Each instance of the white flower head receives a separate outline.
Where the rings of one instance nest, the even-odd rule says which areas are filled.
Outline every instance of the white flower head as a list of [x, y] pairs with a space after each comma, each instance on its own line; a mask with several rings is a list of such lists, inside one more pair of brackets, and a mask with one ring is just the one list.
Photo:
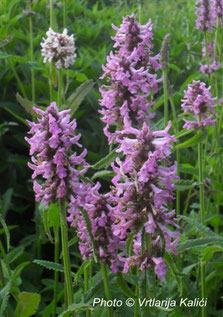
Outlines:
[[46, 32], [47, 38], [43, 38], [43, 42], [40, 43], [41, 47], [42, 47], [41, 52], [41, 53], [43, 57], [43, 62], [46, 63], [47, 61], [51, 63], [55, 63], [57, 69], [61, 69], [63, 67], [68, 68], [69, 66], [74, 64], [74, 61], [76, 57], [74, 39], [73, 35], [69, 36], [67, 34], [67, 29], [64, 29], [62, 35], [61, 33], [57, 33], [52, 30], [52, 28], [48, 28], [50, 29]]

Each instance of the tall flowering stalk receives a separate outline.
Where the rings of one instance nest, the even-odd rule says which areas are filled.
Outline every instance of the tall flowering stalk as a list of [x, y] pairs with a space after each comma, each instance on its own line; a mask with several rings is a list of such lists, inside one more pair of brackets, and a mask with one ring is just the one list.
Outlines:
[[213, 8], [213, 0], [197, 0], [196, 3], [196, 17], [197, 15], [196, 23], [197, 29], [199, 29], [204, 32], [208, 32], [211, 33], [212, 31], [212, 29], [215, 24], [215, 14]]
[[[103, 114], [102, 121], [106, 124], [104, 131], [110, 143], [114, 141], [119, 145], [117, 152], [124, 156], [124, 160], [117, 159], [112, 165], [113, 170], [116, 174], [112, 181], [113, 185], [109, 194], [113, 215], [115, 219], [112, 226], [114, 236], [118, 237], [125, 246], [128, 239], [133, 239], [133, 248], [130, 253], [121, 250], [118, 260], [122, 263], [124, 273], [128, 272], [129, 268], [135, 265], [142, 270], [154, 268], [158, 277], [163, 281], [166, 272], [166, 268], [163, 258], [165, 250], [171, 250], [176, 254], [175, 246], [179, 239], [179, 233], [170, 230], [169, 226], [178, 228], [174, 210], [169, 211], [169, 205], [174, 198], [173, 192], [174, 186], [172, 181], [179, 178], [176, 175], [177, 163], [171, 164], [169, 159], [172, 147], [171, 143], [176, 141], [168, 132], [171, 126], [170, 121], [163, 131], [154, 131], [148, 127], [150, 120], [155, 114], [149, 111], [153, 103], [147, 101], [152, 92], [157, 92], [158, 84], [163, 79], [158, 79], [154, 71], [160, 67], [159, 61], [160, 55], [153, 56], [152, 51], [153, 46], [151, 42], [153, 38], [151, 19], [144, 27], [136, 21], [134, 15], [123, 18], [123, 22], [119, 29], [113, 26], [117, 33], [113, 38], [117, 51], [111, 52], [107, 59], [107, 64], [103, 67], [104, 73], [103, 78], [107, 76], [110, 86], [102, 86], [101, 90], [102, 98], [100, 102], [102, 107], [101, 114]], [[165, 61], [162, 59], [163, 66]]]
[[148, 102], [148, 98], [152, 92], [156, 92], [160, 81], [154, 71], [160, 67], [158, 60], [160, 55], [153, 56], [152, 51], [153, 46], [152, 41], [153, 37], [151, 20], [148, 21], [146, 25], [142, 25], [135, 20], [134, 14], [131, 15], [123, 18], [123, 22], [119, 28], [113, 25], [113, 27], [116, 31], [116, 35], [112, 38], [115, 42], [114, 46], [115, 50], [111, 52], [107, 58], [107, 63], [103, 67], [104, 73], [101, 78], [106, 77], [109, 84], [108, 86], [102, 86], [100, 90], [102, 97], [100, 101], [102, 108], [99, 112], [103, 115], [102, 120], [106, 125], [104, 129], [104, 133], [108, 138], [110, 144], [115, 139], [116, 135], [115, 131], [122, 130], [125, 120], [129, 120], [134, 127], [141, 126], [146, 119], [147, 124], [154, 115], [148, 110], [152, 107], [152, 102]]
[[[55, 64], [55, 65], [58, 70], [58, 106], [60, 110], [62, 103], [62, 74], [61, 69], [64, 68], [66, 69], [73, 65], [76, 57], [74, 39], [73, 35], [69, 36], [68, 37], [67, 30], [68, 29], [64, 29], [62, 34], [53, 31], [51, 27], [46, 33], [47, 37], [43, 38], [43, 42], [40, 43], [42, 48], [41, 53], [43, 57], [43, 62], [45, 63], [47, 62]], [[52, 97], [52, 85], [51, 87], [51, 99]], [[52, 73], [52, 68], [51, 71]]]
[[73, 301], [73, 296], [70, 263], [66, 222], [66, 200], [70, 201], [73, 197], [78, 195], [80, 190], [79, 176], [85, 172], [84, 164], [86, 165], [84, 158], [86, 154], [86, 149], [78, 156], [76, 152], [70, 155], [70, 150], [73, 145], [81, 147], [78, 142], [81, 136], [75, 134], [76, 124], [76, 120], [70, 121], [69, 110], [59, 112], [56, 103], [52, 103], [45, 111], [37, 108], [33, 108], [39, 117], [37, 123], [28, 121], [31, 128], [29, 134], [34, 135], [30, 138], [25, 138], [30, 145], [30, 153], [32, 163], [28, 163], [29, 167], [34, 171], [32, 176], [33, 180], [41, 176], [42, 182], [34, 180], [33, 188], [36, 196], [36, 201], [41, 201], [45, 204], [53, 203], [58, 201], [61, 215], [61, 233], [66, 286], [68, 305], [71, 305]]
[[[215, 122], [214, 116], [215, 112], [214, 108], [215, 104], [214, 102], [216, 98], [213, 98], [209, 88], [206, 87], [205, 83], [198, 81], [193, 81], [193, 83], [189, 85], [187, 90], [185, 91], [184, 98], [182, 101], [182, 107], [186, 113], [188, 111], [192, 114], [193, 120], [191, 121], [184, 119], [185, 123], [184, 127], [188, 130], [193, 127], [199, 131], [201, 129], [211, 125], [213, 126]], [[200, 210], [201, 224], [205, 226], [205, 211], [204, 188], [203, 161], [203, 146], [201, 140], [198, 145], [198, 164], [199, 172], [200, 194]], [[205, 264], [202, 258], [200, 267], [201, 269], [201, 294], [204, 299], [206, 295], [205, 268]], [[206, 317], [206, 308], [202, 306], [202, 317]]]
[[116, 151], [124, 154], [124, 160], [117, 159], [112, 165], [113, 169], [117, 174], [112, 181], [114, 185], [112, 189], [112, 195], [116, 204], [113, 209], [113, 213], [116, 219], [113, 228], [114, 235], [118, 236], [121, 240], [125, 240], [130, 234], [133, 235], [133, 248], [131, 256], [119, 258], [123, 261], [125, 274], [134, 265], [139, 266], [141, 270], [154, 267], [157, 275], [163, 281], [166, 270], [163, 255], [166, 250], [171, 250], [176, 254], [175, 246], [178, 242], [180, 233], [171, 231], [168, 227], [171, 226], [178, 228], [176, 221], [178, 219], [174, 218], [175, 210], [169, 211], [169, 205], [174, 198], [173, 192], [174, 186], [172, 181], [179, 178], [176, 174], [177, 167], [176, 163], [172, 164], [169, 160], [172, 146], [170, 141], [176, 141], [168, 132], [171, 126], [170, 121], [167, 127], [161, 131], [151, 131], [144, 122], [141, 131], [128, 125], [123, 130], [118, 132], [118, 141], [121, 147]]

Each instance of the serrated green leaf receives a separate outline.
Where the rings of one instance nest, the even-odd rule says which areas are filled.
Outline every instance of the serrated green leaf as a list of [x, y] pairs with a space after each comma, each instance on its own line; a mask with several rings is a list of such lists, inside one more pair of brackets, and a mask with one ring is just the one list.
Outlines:
[[35, 116], [35, 111], [34, 113], [33, 106], [34, 106], [33, 102], [29, 101], [28, 100], [23, 98], [18, 92], [16, 95], [16, 97], [17, 101], [21, 104], [20, 105], [24, 108], [26, 112], [33, 116], [34, 114]]
[[223, 242], [223, 237], [218, 234], [217, 234], [210, 229], [210, 228], [203, 225], [198, 221], [182, 215], [181, 218], [182, 219], [186, 221], [188, 223], [194, 226], [196, 230], [198, 230], [202, 233], [210, 237], [212, 237], [218, 240], [222, 240]]
[[187, 180], [181, 179], [179, 180], [174, 180], [173, 183], [174, 184], [176, 189], [181, 190], [186, 190], [194, 187], [198, 184], [192, 180]]
[[23, 246], [19, 246], [19, 247], [14, 248], [12, 251], [7, 254], [8, 264], [9, 262], [9, 264], [14, 262], [24, 251], [24, 247]]
[[93, 311], [94, 309], [93, 307], [87, 304], [83, 303], [79, 303], [77, 304], [73, 304], [68, 307], [67, 310], [60, 314], [58, 317], [66, 317], [70, 316], [70, 313], [73, 312], [79, 313], [80, 311], [84, 311], [88, 310]]
[[179, 167], [179, 171], [182, 173], [194, 175], [198, 177], [198, 169], [189, 164], [188, 164], [184, 163], [186, 164], [181, 164]]
[[[9, 231], [14, 229], [19, 227], [16, 225], [10, 225], [12, 226], [7, 226], [7, 227]], [[5, 230], [4, 229], [0, 229], [0, 235], [3, 234], [5, 234]]]
[[19, 301], [16, 308], [16, 317], [28, 317], [33, 316], [36, 312], [39, 306], [40, 301], [41, 297], [39, 294], [35, 293], [21, 292], [19, 295]]
[[117, 153], [115, 148], [114, 150], [113, 150], [106, 156], [96, 163], [93, 165], [89, 167], [95, 169], [107, 168], [116, 158], [117, 157], [121, 157], [121, 154]]
[[17, 266], [15, 270], [13, 272], [10, 278], [10, 279], [13, 285], [14, 282], [15, 283], [16, 280], [18, 279], [25, 267], [29, 265], [31, 263], [28, 261], [24, 262], [21, 263], [21, 264]]
[[67, 100], [68, 108], [72, 109], [70, 113], [72, 117], [74, 114], [78, 109], [81, 103], [84, 98], [90, 91], [93, 87], [94, 86], [94, 82], [92, 79], [82, 83], [75, 91]]
[[8, 305], [9, 300], [10, 296], [10, 293], [6, 293], [2, 300], [1, 306], [0, 309], [0, 316], [4, 316], [4, 313]]
[[0, 290], [0, 297], [3, 301], [3, 299], [8, 293], [10, 293], [12, 285], [11, 280], [9, 280], [5, 286]]
[[32, 263], [35, 263], [42, 266], [47, 269], [56, 271], [64, 273], [64, 268], [61, 264], [49, 261], [44, 260], [40, 260], [36, 259], [32, 261], [34, 262]]
[[178, 149], [190, 147], [195, 145], [199, 143], [203, 138], [204, 137], [204, 133], [202, 132], [197, 133], [195, 136], [194, 136], [188, 140], [180, 144], [176, 145], [177, 150]]
[[191, 239], [185, 242], [182, 242], [178, 244], [176, 248], [178, 252], [182, 251], [195, 247], [200, 247], [205, 246], [212, 243], [214, 244], [219, 243], [219, 244], [223, 244], [223, 243], [222, 239], [217, 239], [213, 237], [208, 237], [210, 238], [203, 238]]
[[175, 134], [174, 136], [176, 139], [180, 139], [180, 138], [189, 134], [195, 131], [193, 130], [195, 129], [186, 130], [188, 129], [182, 129], [182, 130]]
[[115, 176], [115, 172], [106, 170], [102, 170], [104, 171], [99, 171], [95, 173], [92, 177], [92, 181], [93, 180], [97, 178], [101, 178], [106, 180], [111, 178]]

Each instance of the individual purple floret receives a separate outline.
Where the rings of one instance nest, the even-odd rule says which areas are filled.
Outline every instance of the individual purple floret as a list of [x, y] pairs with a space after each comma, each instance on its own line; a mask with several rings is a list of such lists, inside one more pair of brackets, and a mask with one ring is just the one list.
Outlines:
[[[125, 274], [131, 266], [137, 265], [142, 269], [151, 267], [155, 265], [155, 270], [160, 279], [163, 279], [165, 272], [165, 265], [162, 258], [165, 251], [172, 250], [175, 255], [176, 253], [175, 245], [179, 242], [179, 233], [171, 231], [168, 227], [174, 227], [179, 228], [174, 217], [175, 211], [169, 211], [169, 205], [174, 198], [173, 190], [174, 186], [173, 181], [179, 177], [176, 176], [177, 168], [176, 163], [172, 164], [169, 160], [172, 146], [170, 141], [175, 141], [174, 137], [170, 136], [168, 132], [171, 126], [171, 122], [169, 122], [167, 127], [161, 131], [151, 131], [145, 123], [140, 130], [127, 125], [122, 131], [118, 131], [117, 141], [121, 144], [117, 152], [124, 153], [125, 160], [116, 159], [116, 164], [112, 163], [112, 167], [116, 175], [112, 181], [114, 185], [112, 189], [113, 200], [116, 201], [116, 206], [112, 209], [116, 220], [113, 226], [113, 233], [124, 241], [130, 233], [134, 235], [133, 241], [135, 245], [132, 256], [127, 258], [123, 256], [122, 261], [124, 265]], [[150, 248], [142, 252], [143, 237], [143, 232], [150, 236]], [[140, 246], [137, 250], [137, 244]]]
[[[210, 42], [208, 42], [208, 56], [210, 65], [209, 68], [207, 64], [201, 64], [200, 71], [203, 73], [211, 73], [216, 70], [220, 68], [221, 66], [222, 65], [218, 63], [215, 56], [214, 55], [214, 42], [213, 40]], [[202, 56], [207, 57], [206, 54], [206, 50], [205, 41], [203, 41], [202, 44]]]
[[[82, 206], [86, 211], [91, 224], [91, 231], [94, 241], [95, 255], [104, 263], [110, 265], [113, 272], [117, 272], [120, 265], [117, 249], [120, 245], [120, 239], [112, 233], [112, 225], [115, 220], [111, 206], [111, 202], [108, 194], [103, 195], [99, 193], [100, 183], [98, 183], [93, 187], [89, 184], [85, 185], [85, 202]], [[93, 254], [93, 248], [84, 217], [80, 209], [78, 207], [82, 204], [74, 199], [72, 199], [68, 211], [71, 215], [67, 218], [71, 225], [77, 228], [79, 240], [79, 248], [84, 260], [87, 258], [92, 258]]]
[[[116, 50], [110, 53], [107, 59], [107, 64], [103, 67], [104, 73], [101, 78], [107, 78], [108, 86], [102, 86], [100, 90], [102, 97], [100, 101], [102, 108], [99, 112], [103, 115], [102, 120], [105, 124], [104, 132], [110, 143], [115, 139], [116, 135], [113, 131], [122, 129], [124, 123], [124, 119], [128, 120], [135, 127], [140, 127], [145, 120], [148, 124], [154, 114], [150, 113], [149, 109], [153, 104], [147, 100], [152, 92], [157, 92], [159, 82], [161, 81], [153, 71], [160, 68], [159, 61], [159, 55], [153, 56], [151, 51], [153, 47], [152, 42], [153, 37], [151, 19], [146, 25], [142, 25], [135, 20], [134, 13], [130, 16], [124, 17], [120, 28], [113, 26], [116, 31], [116, 35], [112, 38], [115, 42], [114, 47]], [[113, 125], [115, 128], [111, 129]]]
[[210, 89], [212, 87], [206, 87], [205, 83], [198, 81], [193, 81], [193, 84], [188, 85], [188, 89], [184, 93], [184, 99], [182, 99], [182, 108], [184, 109], [184, 113], [188, 112], [192, 114], [193, 119], [192, 121], [184, 119], [185, 123], [183, 128], [189, 129], [193, 128], [198, 129], [210, 125], [214, 126], [214, 122], [216, 121], [213, 117], [215, 114], [215, 98], [213, 98]]
[[196, 3], [196, 14], [197, 18], [196, 23], [197, 29], [199, 29], [205, 32], [208, 31], [210, 34], [215, 23], [215, 14], [213, 8], [213, 0], [197, 0]]
[[75, 135], [76, 121], [74, 120], [70, 122], [69, 110], [59, 111], [55, 102], [53, 102], [47, 107], [45, 111], [37, 108], [33, 108], [38, 115], [38, 123], [27, 121], [31, 128], [28, 133], [34, 135], [30, 138], [24, 138], [31, 145], [30, 152], [32, 163], [28, 163], [28, 165], [34, 172], [32, 178], [34, 179], [41, 175], [42, 180], [40, 183], [35, 180], [33, 186], [36, 197], [36, 202], [41, 200], [45, 204], [55, 202], [57, 198], [69, 198], [76, 192], [81, 191], [81, 184], [79, 184], [79, 176], [86, 171], [84, 158], [86, 154], [86, 149], [78, 156], [76, 152], [72, 154], [68, 153], [73, 145], [81, 146], [78, 142], [81, 136], [80, 134]]

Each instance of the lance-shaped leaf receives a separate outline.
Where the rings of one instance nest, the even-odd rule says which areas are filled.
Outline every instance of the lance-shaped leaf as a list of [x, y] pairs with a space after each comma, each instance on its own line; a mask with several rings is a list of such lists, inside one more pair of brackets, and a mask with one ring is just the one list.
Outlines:
[[79, 106], [84, 98], [94, 86], [94, 81], [91, 79], [81, 84], [75, 91], [67, 100], [67, 105], [71, 110], [71, 115], [72, 117], [77, 110], [78, 110]]

